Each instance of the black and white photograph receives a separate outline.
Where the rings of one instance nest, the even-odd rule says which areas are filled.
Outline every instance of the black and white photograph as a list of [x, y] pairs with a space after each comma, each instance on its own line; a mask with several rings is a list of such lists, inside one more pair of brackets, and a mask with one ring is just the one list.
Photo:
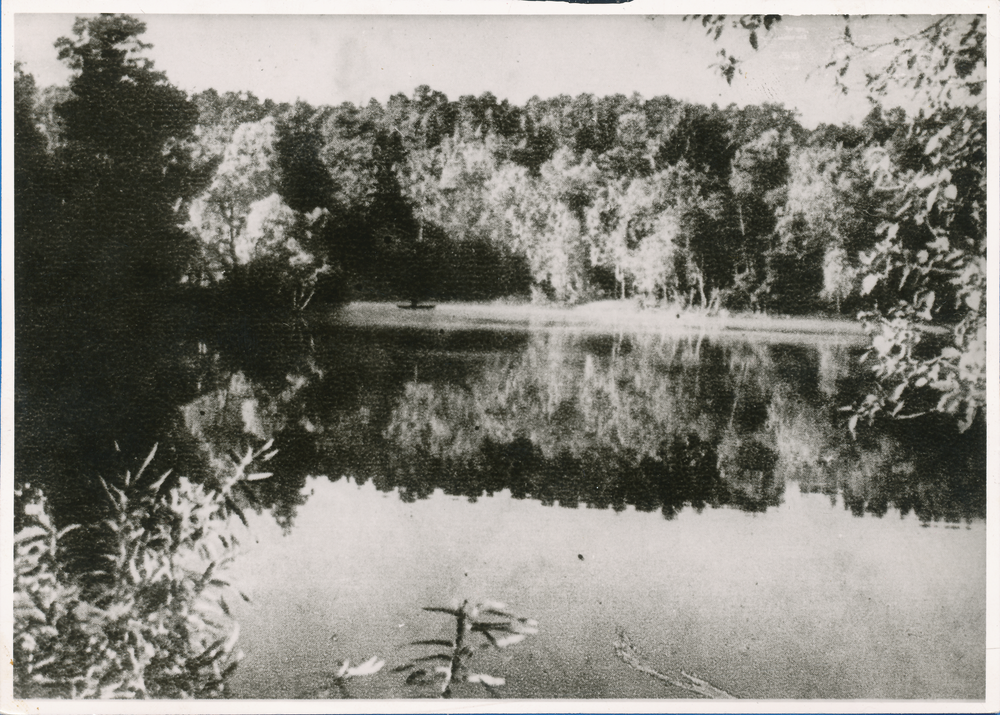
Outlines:
[[997, 388], [997, 7], [981, 1], [838, 4], [500, 1], [339, 3], [16, 3], [3, 7], [3, 280], [0, 616], [0, 713], [565, 712], [996, 712], [1000, 709], [995, 436]]

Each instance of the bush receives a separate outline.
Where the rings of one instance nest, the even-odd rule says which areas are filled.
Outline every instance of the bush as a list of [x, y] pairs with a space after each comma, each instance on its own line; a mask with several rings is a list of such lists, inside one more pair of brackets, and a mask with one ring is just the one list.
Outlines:
[[[135, 476], [128, 472], [114, 484], [99, 479], [110, 503], [107, 519], [89, 526], [74, 525], [57, 532], [42, 493], [26, 484], [15, 491], [20, 509], [14, 547], [14, 687], [18, 698], [202, 698], [224, 696], [226, 679], [242, 657], [235, 646], [239, 631], [225, 598], [236, 590], [219, 577], [234, 556], [238, 543], [230, 516], [237, 510], [228, 493], [238, 480], [269, 477], [265, 474], [245, 475], [244, 470], [262, 454], [248, 452], [217, 490], [209, 490], [181, 476], [165, 489], [170, 471], [151, 481], [144, 473], [155, 454], [155, 448]], [[81, 573], [67, 569], [64, 552], [70, 531], [93, 543], [103, 567]]]

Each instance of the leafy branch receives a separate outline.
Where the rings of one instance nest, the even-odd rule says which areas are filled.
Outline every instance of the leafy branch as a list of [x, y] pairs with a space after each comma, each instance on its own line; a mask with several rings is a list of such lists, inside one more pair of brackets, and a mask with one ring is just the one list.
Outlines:
[[[759, 36], [758, 32], [762, 27], [765, 33], [781, 20], [781, 15], [743, 15], [736, 18], [732, 18], [726, 15], [694, 15], [684, 15], [684, 20], [695, 20], [700, 21], [708, 36], [712, 36], [713, 41], [718, 41], [727, 27], [748, 32], [749, 43], [754, 51], [759, 49]], [[730, 86], [741, 61], [732, 54], [727, 53], [725, 49], [721, 49], [717, 54], [722, 59], [717, 64], [713, 65], [725, 78]]]

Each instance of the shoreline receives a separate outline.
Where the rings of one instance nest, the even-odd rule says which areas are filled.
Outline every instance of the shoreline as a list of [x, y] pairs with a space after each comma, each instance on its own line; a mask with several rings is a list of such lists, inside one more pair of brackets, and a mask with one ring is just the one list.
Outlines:
[[326, 322], [368, 327], [380, 327], [455, 329], [564, 329], [653, 333], [702, 334], [806, 339], [864, 343], [866, 335], [859, 321], [818, 317], [795, 317], [743, 314], [707, 315], [695, 312], [680, 312], [663, 308], [639, 308], [635, 303], [609, 300], [574, 306], [562, 306], [509, 303], [445, 302], [435, 303], [433, 310], [403, 310], [394, 302], [357, 301], [346, 304], [321, 319]]

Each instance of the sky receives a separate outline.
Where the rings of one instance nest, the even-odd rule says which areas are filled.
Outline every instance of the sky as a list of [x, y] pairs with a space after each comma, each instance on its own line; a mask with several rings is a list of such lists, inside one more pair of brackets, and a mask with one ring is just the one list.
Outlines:
[[[728, 31], [715, 43], [697, 22], [684, 22], [679, 15], [236, 15], [134, 14], [148, 24], [144, 40], [155, 45], [148, 54], [175, 85], [191, 93], [206, 89], [246, 91], [281, 102], [302, 99], [314, 104], [365, 103], [373, 97], [382, 102], [398, 91], [411, 96], [415, 86], [426, 84], [452, 98], [489, 91], [520, 105], [533, 95], [639, 93], [646, 98], [663, 94], [702, 104], [777, 102], [798, 110], [806, 128], [824, 122], [859, 121], [870, 110], [858, 71], [851, 71], [859, 87], [844, 97], [835, 90], [832, 76], [821, 67], [829, 60], [845, 27], [841, 16], [788, 16], [763, 38], [755, 53], [744, 34]], [[69, 74], [56, 58], [55, 39], [71, 35], [74, 14], [17, 14], [14, 21], [15, 56], [41, 87], [65, 82]], [[850, 20], [855, 38], [880, 42], [928, 23], [927, 16], [877, 17]], [[720, 48], [745, 60], [731, 87], [711, 67]]]

